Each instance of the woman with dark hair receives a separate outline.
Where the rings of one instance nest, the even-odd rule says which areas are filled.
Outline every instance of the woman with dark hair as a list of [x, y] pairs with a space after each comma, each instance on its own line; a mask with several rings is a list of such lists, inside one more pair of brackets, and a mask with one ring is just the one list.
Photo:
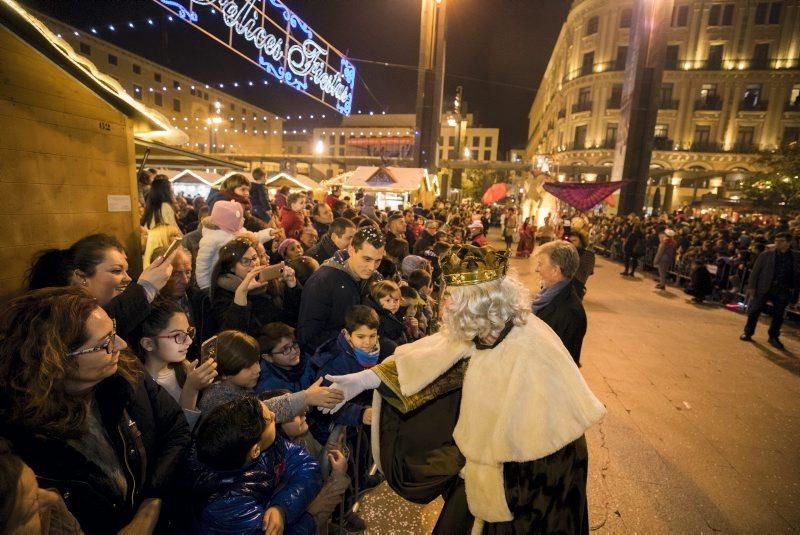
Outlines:
[[144, 270], [134, 284], [127, 272], [128, 264], [125, 250], [116, 238], [107, 234], [93, 234], [80, 239], [67, 249], [49, 249], [39, 252], [27, 274], [27, 286], [29, 290], [51, 287], [78, 286], [84, 287], [111, 318], [117, 320], [119, 336], [127, 336], [150, 312], [150, 303], [169, 280], [173, 269], [172, 264], [173, 256], [153, 262]]
[[180, 409], [168, 393], [143, 374], [137, 359], [126, 351], [126, 343], [117, 334], [116, 324], [98, 304], [97, 300], [81, 287], [39, 289], [12, 300], [0, 315], [0, 380], [5, 387], [0, 403], [0, 425], [23, 459], [34, 471], [42, 484], [58, 490], [86, 533], [107, 533], [127, 529], [131, 532], [151, 532], [160, 514], [161, 501], [167, 497], [178, 465], [190, 440], [189, 429]]
[[221, 248], [219, 258], [212, 273], [210, 291], [213, 315], [220, 329], [237, 329], [256, 337], [260, 335], [262, 327], [271, 322], [279, 321], [296, 326], [300, 306], [301, 288], [297, 281], [294, 270], [288, 266], [284, 266], [278, 278], [270, 280], [260, 280], [259, 275], [267, 268], [268, 264], [261, 265], [262, 258], [267, 263], [267, 257], [260, 257], [256, 248], [257, 244], [246, 238], [236, 238]]
[[145, 209], [140, 221], [140, 225], [148, 229], [147, 238], [143, 259], [143, 266], [148, 267], [153, 250], [159, 247], [168, 246], [174, 237], [183, 237], [176, 218], [174, 206], [175, 200], [169, 179], [164, 175], [157, 175], [152, 182], [149, 194], [146, 201]]

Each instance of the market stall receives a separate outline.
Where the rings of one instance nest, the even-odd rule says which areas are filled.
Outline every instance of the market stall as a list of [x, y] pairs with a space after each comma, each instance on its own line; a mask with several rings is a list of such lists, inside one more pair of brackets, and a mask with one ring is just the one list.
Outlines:
[[361, 190], [366, 193], [375, 193], [376, 199], [376, 206], [382, 209], [398, 209], [408, 204], [420, 202], [427, 206], [431, 205], [440, 194], [438, 178], [434, 175], [428, 174], [426, 169], [420, 168], [388, 167], [362, 166], [353, 171], [338, 176], [322, 182], [321, 186], [326, 187], [339, 186], [345, 191], [356, 191]]

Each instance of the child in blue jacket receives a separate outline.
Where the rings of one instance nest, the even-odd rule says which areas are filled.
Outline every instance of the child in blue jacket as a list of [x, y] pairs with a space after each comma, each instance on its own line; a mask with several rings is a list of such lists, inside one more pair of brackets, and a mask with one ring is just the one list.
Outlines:
[[274, 322], [266, 325], [258, 339], [261, 353], [260, 368], [260, 375], [254, 391], [258, 394], [273, 390], [287, 390], [291, 392], [298, 392], [307, 389], [314, 381], [314, 373], [310, 365], [310, 358], [302, 352], [295, 338], [295, 330], [285, 323]]

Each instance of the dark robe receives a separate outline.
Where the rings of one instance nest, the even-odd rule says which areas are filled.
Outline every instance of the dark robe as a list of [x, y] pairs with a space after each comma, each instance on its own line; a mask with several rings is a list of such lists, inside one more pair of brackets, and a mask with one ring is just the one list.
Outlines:
[[[466, 462], [452, 436], [459, 417], [462, 381], [468, 361], [462, 360], [437, 380], [433, 386], [436, 390], [435, 398], [414, 410], [405, 412], [393, 391], [383, 383], [378, 390], [384, 401], [381, 405], [379, 436], [381, 466], [389, 486], [403, 498], [415, 503], [426, 504], [441, 495], [445, 504], [433, 531], [434, 535], [469, 534], [475, 519], [468, 510], [464, 480], [457, 475]], [[484, 523], [483, 535], [550, 533], [588, 534], [589, 527], [586, 488], [588, 469], [588, 453], [585, 438], [581, 437], [548, 456], [538, 460], [520, 463], [504, 463], [504, 484], [507, 503], [515, 518], [510, 522]], [[500, 343], [510, 330], [510, 326], [501, 335], [492, 347]]]

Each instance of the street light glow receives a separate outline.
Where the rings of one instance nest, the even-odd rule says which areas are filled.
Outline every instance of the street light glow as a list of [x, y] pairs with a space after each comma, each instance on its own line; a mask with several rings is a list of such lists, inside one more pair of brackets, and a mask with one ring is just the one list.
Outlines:
[[320, 155], [324, 153], [324, 148], [325, 150], [324, 144], [322, 140], [317, 140], [314, 150], [315, 154]]

